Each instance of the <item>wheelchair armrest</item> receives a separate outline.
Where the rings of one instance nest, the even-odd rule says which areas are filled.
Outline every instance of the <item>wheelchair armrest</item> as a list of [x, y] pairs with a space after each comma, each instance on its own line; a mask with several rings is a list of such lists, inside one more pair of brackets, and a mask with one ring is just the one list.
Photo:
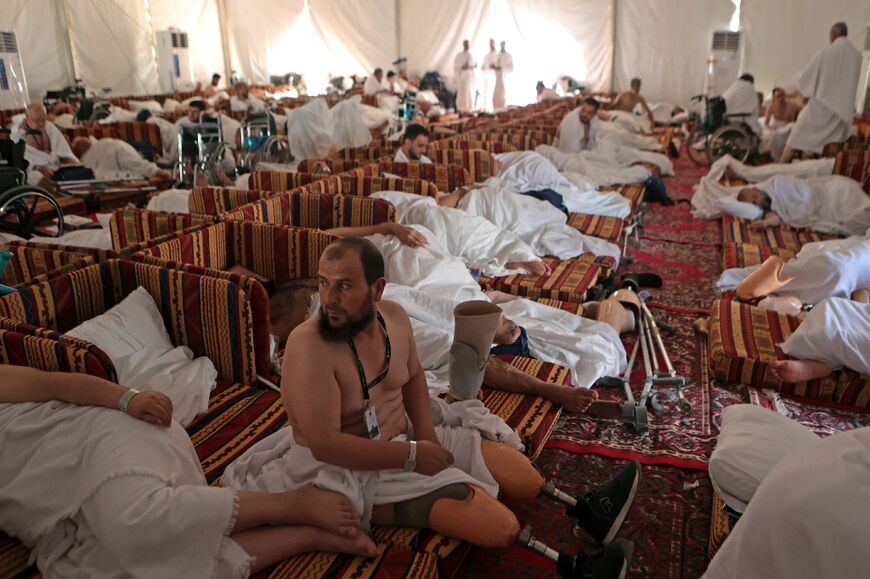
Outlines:
[[731, 118], [745, 120], [745, 118], [753, 116], [752, 115], [752, 113], [726, 113], [723, 118]]

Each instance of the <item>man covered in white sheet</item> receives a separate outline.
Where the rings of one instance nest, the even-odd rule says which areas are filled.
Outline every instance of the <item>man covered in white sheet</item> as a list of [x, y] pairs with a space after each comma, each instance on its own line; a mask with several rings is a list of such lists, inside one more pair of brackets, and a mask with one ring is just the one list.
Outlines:
[[797, 151], [820, 154], [826, 144], [845, 141], [849, 137], [853, 117], [855, 113], [855, 98], [861, 66], [861, 53], [847, 40], [848, 29], [845, 23], [839, 22], [832, 26], [830, 33], [830, 45], [816, 54], [807, 66], [797, 77], [797, 88], [809, 101], [798, 116], [788, 138], [787, 145], [780, 162], [789, 163]]
[[[485, 547], [504, 548], [516, 542], [520, 528], [516, 516], [495, 498], [500, 490], [505, 496], [532, 498], [544, 493], [545, 482], [518, 449], [522, 447], [515, 433], [474, 398], [449, 405], [430, 399], [408, 316], [399, 304], [381, 299], [386, 283], [383, 257], [370, 242], [350, 236], [330, 245], [321, 256], [319, 267], [320, 313], [297, 327], [289, 336], [283, 361], [282, 394], [290, 425], [257, 444], [226, 470], [222, 485], [248, 489], [292, 489], [309, 484], [346, 495], [360, 514], [365, 528], [372, 524], [426, 528]], [[559, 498], [569, 506], [567, 513], [608, 547], [597, 553], [577, 556], [568, 567], [560, 562], [559, 571], [564, 576], [623, 577], [631, 557], [631, 544], [614, 539], [633, 500], [640, 477], [639, 465], [633, 461], [606, 487], [575, 499]], [[478, 341], [490, 342], [499, 309], [487, 303], [471, 303], [464, 311], [479, 322], [459, 343], [475, 351]], [[480, 370], [457, 367], [454, 384], [479, 382]]]
[[78, 160], [75, 156], [62, 132], [51, 122], [47, 120], [45, 107], [39, 103], [32, 103], [26, 106], [24, 118], [18, 125], [12, 127], [11, 139], [15, 142], [23, 140], [26, 144], [25, 158], [29, 163], [27, 178], [28, 184], [37, 185], [44, 179], [49, 179], [60, 166], [78, 164]]
[[[701, 219], [712, 219], [720, 217], [723, 211], [720, 200], [728, 198], [735, 201], [738, 193], [744, 186], [727, 186], [720, 183], [723, 178], [740, 178], [752, 183], [762, 182], [779, 175], [787, 175], [802, 179], [832, 175], [835, 161], [833, 158], [802, 161], [789, 164], [779, 164], [775, 163], [756, 166], [744, 164], [729, 155], [725, 155], [713, 163], [707, 175], [703, 176], [696, 188], [691, 201], [694, 216]], [[754, 208], [748, 208], [754, 212]]]
[[517, 190], [495, 176], [481, 184], [459, 189], [450, 194], [442, 196], [438, 201], [443, 207], [454, 207], [475, 216], [482, 217], [501, 229], [509, 231], [529, 245], [537, 255], [548, 255], [563, 259], [573, 257], [585, 252], [591, 252], [597, 255], [610, 256], [619, 261], [621, 254], [619, 246], [603, 239], [583, 234], [567, 223], [568, 217], [567, 213], [549, 202], [527, 195], [520, 194]]
[[96, 178], [109, 180], [135, 178], [147, 178], [157, 185], [168, 184], [172, 179], [171, 172], [161, 169], [155, 164], [142, 157], [135, 148], [125, 141], [111, 138], [97, 139], [93, 137], [78, 137], [73, 140], [71, 148], [82, 164], [92, 169]]
[[174, 403], [161, 392], [140, 392], [91, 375], [41, 371], [25, 367], [2, 365], [0, 387], [0, 445], [4, 449], [0, 469], [0, 528], [34, 549], [35, 562], [45, 577], [213, 577], [229, 579], [248, 576], [292, 555], [318, 550], [373, 556], [378, 552], [370, 538], [360, 531], [360, 517], [344, 496], [310, 486], [276, 493], [246, 492], [208, 486], [189, 436], [173, 417]]
[[771, 256], [763, 265], [725, 270], [716, 285], [722, 291], [736, 289], [738, 297], [747, 300], [768, 297], [760, 302], [760, 306], [795, 314], [800, 311], [802, 304], [815, 304], [828, 297], [858, 298], [870, 290], [870, 229], [867, 234], [843, 239], [814, 242], [804, 245], [794, 259], [784, 262], [780, 256]]
[[844, 579], [863, 579], [870, 568], [870, 551], [866, 547], [867, 522], [870, 517], [870, 428], [864, 427], [823, 438], [790, 452], [765, 476], [742, 516], [712, 560], [704, 576], [709, 579], [760, 579], [794, 577], [824, 577]]
[[795, 228], [808, 228], [821, 232], [842, 235], [863, 235], [870, 226], [870, 198], [856, 181], [842, 176], [815, 177], [807, 179], [801, 179], [785, 175], [779, 175], [759, 184], [741, 189], [737, 196], [737, 202], [754, 205], [757, 211], [752, 226], [759, 229], [775, 226], [784, 223]]

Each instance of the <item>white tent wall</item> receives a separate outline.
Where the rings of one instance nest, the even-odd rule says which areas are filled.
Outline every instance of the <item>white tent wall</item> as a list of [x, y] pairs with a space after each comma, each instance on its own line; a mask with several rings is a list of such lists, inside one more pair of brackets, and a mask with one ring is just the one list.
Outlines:
[[309, 40], [293, 27], [300, 20], [305, 4], [303, 0], [227, 0], [227, 31], [230, 47], [231, 69], [236, 70], [239, 76], [252, 82], [268, 82], [269, 75], [284, 72], [303, 72], [292, 68], [305, 58], [316, 58], [321, 47], [315, 45], [300, 53], [300, 44]]
[[220, 24], [216, 0], [149, 0], [150, 11], [152, 19], [152, 27], [155, 31], [166, 30], [173, 27], [188, 33], [190, 45], [190, 58], [195, 82], [199, 81], [205, 84], [209, 82], [212, 74], [217, 73], [224, 75], [225, 69], [221, 41]]
[[743, 0], [741, 10], [741, 28], [743, 32], [744, 50], [741, 71], [754, 74], [756, 87], [768, 97], [773, 86], [795, 87], [794, 78], [809, 62], [814, 54], [829, 44], [829, 29], [835, 22], [842, 21], [849, 26], [849, 39], [859, 50], [863, 50], [867, 27], [870, 23], [870, 0]]
[[66, 37], [66, 22], [62, 3], [55, 0], [3, 0], [0, 12], [0, 31], [15, 31], [31, 101], [40, 101], [46, 90], [60, 89], [73, 83], [74, 77], [69, 49]]
[[707, 60], [710, 53], [712, 33], [717, 30], [727, 30], [735, 8], [731, 0], [617, 0], [614, 80], [613, 89], [617, 91], [628, 90], [631, 77], [642, 78], [642, 93], [650, 103], [662, 101], [685, 105], [690, 97], [702, 92], [706, 76]]
[[111, 87], [113, 94], [122, 95], [159, 93], [160, 88], [156, 60], [154, 53], [154, 39], [146, 4], [143, 0], [66, 0], [70, 36], [77, 73], [87, 86], [94, 89]]

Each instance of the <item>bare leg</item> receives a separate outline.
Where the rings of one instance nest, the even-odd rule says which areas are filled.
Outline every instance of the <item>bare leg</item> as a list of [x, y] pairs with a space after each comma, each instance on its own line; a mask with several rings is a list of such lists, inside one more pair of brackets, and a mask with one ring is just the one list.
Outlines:
[[525, 270], [535, 275], [547, 275], [551, 273], [549, 266], [540, 260], [535, 261], [517, 262], [508, 262], [506, 265], [508, 269], [518, 269]]
[[779, 163], [787, 164], [791, 162], [795, 155], [795, 150], [789, 147], [786, 147], [783, 152], [783, 154], [779, 161]]
[[329, 532], [351, 538], [359, 534], [360, 522], [359, 515], [349, 500], [341, 494], [318, 489], [312, 486], [306, 486], [296, 490], [280, 493], [269, 493], [238, 491], [239, 508], [233, 532], [240, 532], [265, 525], [309, 525], [321, 528]]
[[699, 333], [705, 335], [709, 335], [709, 318], [702, 317], [695, 320], [692, 325], [694, 330]]
[[807, 381], [828, 376], [833, 372], [833, 368], [825, 364], [818, 362], [803, 360], [779, 360], [768, 363], [774, 376], [781, 381], [789, 383], [795, 383]]
[[353, 538], [342, 537], [315, 527], [301, 526], [280, 526], [278, 527], [262, 527], [232, 534], [231, 538], [251, 556], [257, 558], [252, 571], [257, 572], [279, 561], [305, 552], [318, 551], [334, 552], [371, 557], [377, 555], [377, 548], [371, 538], [362, 533]]
[[520, 370], [495, 357], [491, 357], [486, 368], [484, 378], [485, 383], [497, 389], [509, 392], [539, 396], [560, 405], [567, 411], [577, 413], [586, 412], [597, 398], [597, 393], [587, 388], [566, 386], [564, 385], [547, 383]]
[[868, 304], [866, 303], [870, 303], [870, 290], [866, 289], [858, 289], [853, 291], [851, 295], [851, 299], [858, 302]]

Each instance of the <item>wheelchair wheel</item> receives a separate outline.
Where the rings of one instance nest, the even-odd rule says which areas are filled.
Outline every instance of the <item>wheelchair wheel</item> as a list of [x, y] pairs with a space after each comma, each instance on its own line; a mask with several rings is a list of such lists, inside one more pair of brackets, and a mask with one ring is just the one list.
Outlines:
[[712, 162], [709, 153], [709, 144], [711, 135], [707, 130], [702, 127], [697, 127], [690, 133], [686, 143], [686, 148], [689, 158], [696, 164], [700, 166], [709, 166]]
[[292, 159], [289, 149], [289, 146], [286, 140], [281, 139], [276, 136], [271, 136], [255, 151], [255, 159], [257, 163], [265, 162], [276, 163], [289, 163]]
[[43, 201], [49, 204], [57, 222], [57, 230], [52, 236], [57, 237], [63, 236], [63, 210], [56, 200], [50, 193], [39, 187], [25, 185], [12, 188], [0, 195], [0, 232], [6, 232], [25, 239], [32, 237], [37, 228], [34, 218], [39, 202]]
[[222, 187], [225, 186], [225, 177], [233, 181], [238, 177], [238, 169], [236, 165], [236, 160], [232, 150], [226, 143], [221, 143], [208, 155], [202, 168], [203, 173], [209, 185]]
[[748, 131], [742, 127], [735, 125], [725, 125], [714, 132], [710, 139], [709, 146], [709, 155], [712, 162], [726, 155], [728, 155], [741, 162], [746, 162], [751, 155], [755, 147], [755, 137]]

